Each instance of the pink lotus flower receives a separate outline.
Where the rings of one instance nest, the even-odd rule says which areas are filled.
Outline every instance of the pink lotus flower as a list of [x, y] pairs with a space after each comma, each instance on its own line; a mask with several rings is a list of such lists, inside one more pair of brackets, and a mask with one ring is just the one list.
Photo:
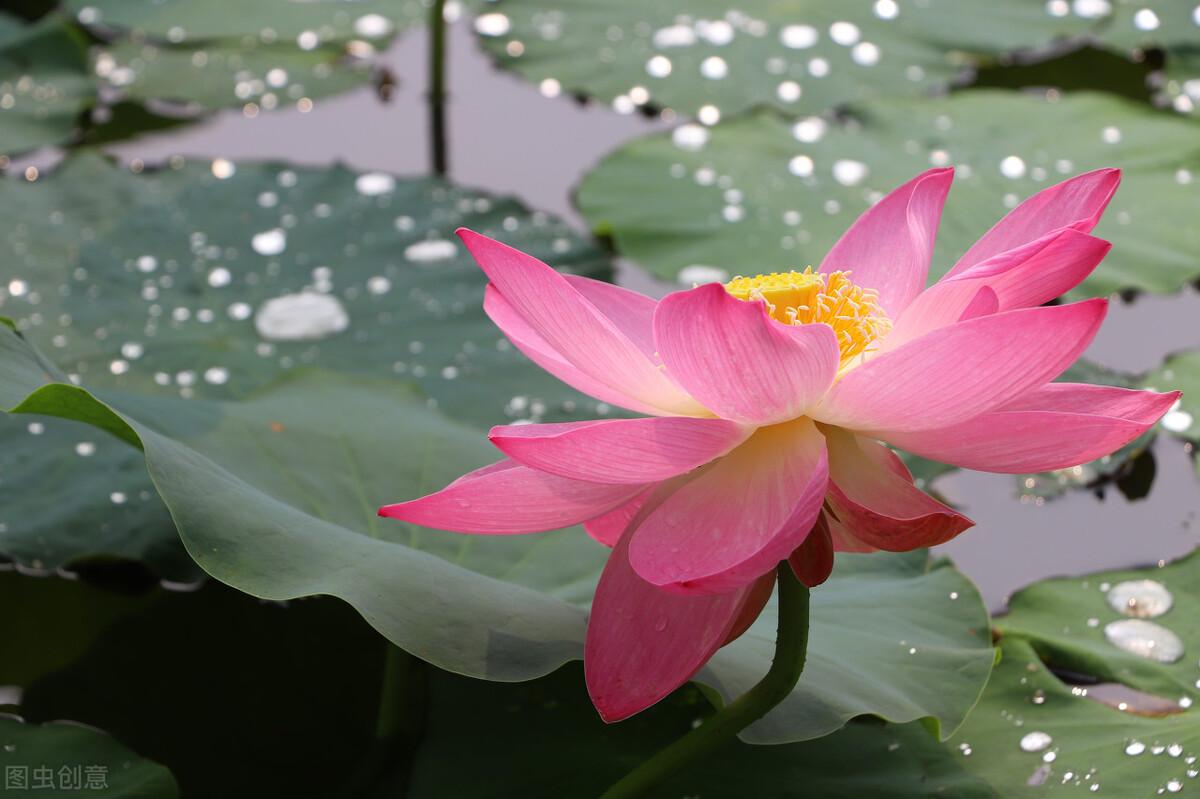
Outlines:
[[1149, 428], [1179, 396], [1084, 384], [1050, 383], [1082, 354], [1106, 315], [1105, 299], [1043, 306], [1081, 282], [1108, 252], [1109, 243], [1089, 235], [1120, 182], [1117, 169], [1092, 171], [1041, 192], [1017, 207], [970, 248], [942, 280], [925, 289], [938, 222], [954, 171], [934, 168], [901, 186], [864, 213], [825, 257], [818, 269], [746, 278], [672, 293], [659, 301], [610, 284], [558, 273], [530, 256], [466, 229], [458, 233], [490, 280], [483, 308], [521, 352], [558, 378], [596, 399], [648, 415], [642, 418], [494, 427], [489, 438], [509, 459], [466, 475], [431, 496], [382, 508], [380, 514], [425, 526], [477, 534], [523, 534], [578, 524], [613, 550], [596, 589], [585, 644], [585, 677], [595, 705], [606, 721], [620, 720], [655, 703], [692, 677], [716, 650], [745, 631], [772, 593], [776, 564], [787, 559], [800, 579], [812, 586], [829, 577], [835, 551], [907, 550], [946, 542], [973, 524], [969, 519], [920, 491], [888, 444], [946, 463], [979, 470], [1018, 473], [1065, 468], [1111, 453]]

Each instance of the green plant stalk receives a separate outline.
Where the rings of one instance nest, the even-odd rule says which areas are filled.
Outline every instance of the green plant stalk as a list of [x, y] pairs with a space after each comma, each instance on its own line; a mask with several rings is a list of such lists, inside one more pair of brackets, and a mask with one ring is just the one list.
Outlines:
[[810, 591], [796, 577], [787, 562], [778, 565], [778, 621], [776, 649], [772, 664], [764, 678], [746, 693], [717, 712], [701, 725], [650, 758], [611, 787], [602, 795], [602, 799], [626, 799], [643, 796], [672, 775], [690, 765], [702, 761], [733, 740], [739, 732], [766, 714], [790, 694], [804, 669], [808, 644], [810, 615]]
[[428, 56], [429, 80], [428, 94], [430, 122], [431, 167], [434, 174], [443, 178], [448, 172], [447, 151], [446, 105], [446, 23], [444, 13], [445, 0], [434, 0], [430, 11]]

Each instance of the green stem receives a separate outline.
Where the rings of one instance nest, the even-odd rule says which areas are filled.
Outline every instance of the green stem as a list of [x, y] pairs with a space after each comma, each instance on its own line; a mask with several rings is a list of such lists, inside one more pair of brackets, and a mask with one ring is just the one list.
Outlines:
[[430, 132], [432, 169], [436, 176], [445, 176], [448, 170], [447, 157], [446, 98], [446, 25], [444, 13], [445, 0], [434, 0], [431, 7], [429, 23], [429, 83], [428, 96], [430, 108]]
[[394, 794], [394, 785], [404, 785], [413, 756], [421, 741], [425, 722], [427, 669], [423, 662], [388, 642], [382, 673], [374, 739], [368, 747], [339, 795], [345, 799], [365, 799]]
[[763, 679], [746, 693], [713, 715], [701, 725], [653, 756], [602, 794], [602, 799], [626, 799], [643, 796], [666, 779], [690, 764], [701, 762], [735, 738], [739, 732], [763, 716], [787, 697], [796, 685], [805, 665], [809, 630], [809, 589], [796, 578], [788, 564], [784, 561], [778, 568], [779, 610], [776, 649], [771, 667]]

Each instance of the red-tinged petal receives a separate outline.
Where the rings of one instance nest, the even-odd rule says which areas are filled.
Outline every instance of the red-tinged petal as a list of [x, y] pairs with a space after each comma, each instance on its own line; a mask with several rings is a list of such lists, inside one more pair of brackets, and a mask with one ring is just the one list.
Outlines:
[[1052, 383], [1029, 392], [1002, 408], [951, 427], [889, 436], [889, 441], [898, 447], [936, 460], [976, 470], [1007, 473], [1029, 473], [1070, 467], [1108, 455], [1141, 435], [1169, 410], [1180, 392], [1158, 393], [1084, 384]]
[[823, 512], [818, 518], [813, 530], [801, 545], [788, 558], [789, 564], [797, 578], [810, 589], [822, 584], [831, 576], [834, 564], [834, 542], [826, 516]]
[[910, 474], [896, 455], [884, 445], [854, 435], [844, 430], [825, 429], [829, 452], [830, 476], [829, 504], [839, 521], [856, 540], [879, 550], [904, 551], [945, 543], [974, 524], [971, 520], [924, 493], [913, 484]]
[[516, 534], [558, 529], [602, 515], [632, 499], [645, 486], [604, 484], [572, 480], [531, 469], [509, 461], [505, 461], [468, 473], [440, 491], [418, 499], [382, 507], [378, 515], [437, 529], [483, 534]]
[[747, 598], [756, 594], [757, 582], [720, 595], [686, 596], [667, 592], [644, 581], [631, 568], [628, 557], [630, 534], [619, 539], [600, 578], [589, 617], [584, 654], [585, 678], [593, 703], [606, 723], [622, 720], [658, 702], [690, 679], [728, 639], [747, 604]]
[[631, 500], [604, 514], [591, 519], [584, 522], [585, 531], [596, 541], [608, 547], [612, 548], [621, 537], [658, 487], [652, 486], [636, 496]]
[[836, 375], [840, 358], [836, 336], [831, 327], [821, 324], [786, 326], [768, 317], [763, 301], [744, 301], [733, 298], [720, 284], [709, 284], [674, 293], [659, 301], [654, 320], [656, 346], [671, 377], [701, 403], [722, 418], [749, 424], [771, 424], [796, 418], [824, 394]]
[[752, 584], [743, 601], [742, 607], [730, 631], [722, 645], [727, 645], [742, 636], [754, 623], [773, 594], [776, 580], [776, 571], [770, 571]]
[[1003, 218], [968, 250], [950, 271], [947, 276], [954, 276], [973, 266], [1002, 253], [1012, 250], [1063, 228], [1069, 228], [1085, 233], [1090, 232], [1096, 225], [1119, 185], [1121, 172], [1116, 169], [1100, 169], [1080, 175], [1041, 191], [1024, 201]]
[[629, 559], [639, 575], [655, 585], [685, 593], [722, 593], [747, 584], [771, 570], [801, 544], [813, 526], [828, 485], [824, 439], [810, 420], [806, 418], [760, 430], [723, 458], [699, 471], [656, 507], [633, 532]]
[[596, 383], [607, 386], [610, 392], [631, 397], [639, 403], [679, 415], [708, 415], [666, 376], [638, 345], [592, 303], [565, 277], [535, 258], [494, 240], [463, 228], [457, 233], [508, 305], [554, 354]]
[[523, 465], [568, 478], [605, 483], [649, 483], [663, 480], [688, 472], [725, 454], [748, 437], [753, 429], [722, 419], [701, 419], [682, 417], [651, 417], [636, 419], [617, 419], [554, 424], [501, 426], [493, 428], [488, 437], [502, 452]]
[[953, 179], [953, 168], [940, 168], [927, 171], [894, 190], [860, 216], [828, 253], [820, 265], [820, 272], [848, 271], [857, 285], [878, 290], [881, 307], [894, 319], [925, 286], [942, 209]]
[[884, 433], [905, 432], [951, 426], [1002, 406], [1029, 390], [1055, 378], [1080, 356], [1099, 328], [1106, 311], [1107, 301], [1098, 299], [1068, 305], [1021, 309], [974, 318], [934, 330], [872, 359], [846, 373], [809, 413], [816, 420], [851, 429], [876, 433], [878, 438], [888, 438]]

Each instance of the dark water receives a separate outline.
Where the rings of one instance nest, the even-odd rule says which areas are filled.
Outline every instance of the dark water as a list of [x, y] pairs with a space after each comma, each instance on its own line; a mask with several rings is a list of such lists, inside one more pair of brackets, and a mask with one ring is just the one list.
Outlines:
[[[978, 526], [940, 549], [976, 581], [994, 608], [1013, 590], [1041, 577], [1144, 564], [1180, 556], [1200, 544], [1200, 491], [1193, 462], [1180, 443], [1163, 438], [1154, 447], [1159, 470], [1149, 497], [1132, 503], [1111, 489], [1104, 500], [1080, 491], [1041, 505], [1020, 502], [1014, 477], [961, 472], [941, 478], [937, 489], [977, 521]], [[667, 126], [638, 116], [622, 116], [602, 106], [584, 107], [563, 98], [546, 100], [535, 87], [494, 69], [463, 23], [451, 27], [449, 81], [450, 172], [455, 181], [499, 193], [516, 194], [532, 207], [563, 215], [582, 229], [582, 222], [570, 203], [571, 190], [582, 174], [600, 157], [624, 141]], [[411, 173], [427, 172], [428, 144], [422, 31], [403, 36], [383, 60], [401, 81], [389, 104], [382, 104], [368, 88], [317, 103], [312, 112], [282, 111], [247, 119], [237, 111], [225, 112], [205, 123], [111, 147], [116, 155], [154, 163], [176, 154], [207, 158], [282, 159], [310, 166], [340, 161], [358, 169]], [[1191, 291], [1176, 297], [1143, 297], [1130, 304], [1115, 302], [1106, 325], [1086, 355], [1110, 367], [1132, 371], [1152, 368], [1169, 352], [1200, 346], [1200, 296]], [[628, 265], [622, 265], [622, 282], [651, 294], [667, 289]]]

